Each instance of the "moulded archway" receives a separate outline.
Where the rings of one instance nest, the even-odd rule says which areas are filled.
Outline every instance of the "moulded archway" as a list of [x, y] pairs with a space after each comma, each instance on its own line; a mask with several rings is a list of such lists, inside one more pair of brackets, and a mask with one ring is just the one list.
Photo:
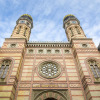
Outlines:
[[33, 95], [32, 100], [69, 100], [67, 99], [68, 97], [68, 91], [66, 90], [36, 90], [38, 91], [33, 90], [33, 92], [32, 97]]

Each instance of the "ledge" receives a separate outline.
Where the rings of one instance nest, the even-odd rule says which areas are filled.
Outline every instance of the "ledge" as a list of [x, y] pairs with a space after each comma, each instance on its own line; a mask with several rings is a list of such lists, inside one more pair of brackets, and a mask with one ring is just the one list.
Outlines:
[[26, 45], [26, 47], [60, 47], [67, 48], [65, 47], [70, 48], [73, 46], [69, 43], [67, 42], [61, 42], [57, 41], [59, 42], [54, 41], [52, 42], [53, 41], [48, 42], [50, 41], [43, 42], [39, 41], [41, 42], [38, 41], [34, 42], [36, 41], [32, 42], [28, 42]]

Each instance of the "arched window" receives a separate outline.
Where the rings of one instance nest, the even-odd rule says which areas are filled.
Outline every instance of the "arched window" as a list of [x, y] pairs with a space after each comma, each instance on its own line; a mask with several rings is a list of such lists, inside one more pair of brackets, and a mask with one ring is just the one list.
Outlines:
[[20, 25], [19, 28], [17, 32], [17, 34], [19, 34], [22, 27]]
[[89, 65], [93, 74], [95, 78], [100, 78], [100, 71], [99, 64], [94, 60], [89, 60], [88, 63], [89, 61]]
[[5, 79], [8, 72], [8, 70], [11, 64], [11, 61], [9, 60], [5, 60], [1, 63], [0, 68], [0, 77], [1, 79]]
[[70, 27], [71, 37], [74, 36], [72, 28], [71, 29]]
[[78, 34], [82, 34], [81, 33], [78, 27], [75, 27]]
[[25, 27], [24, 36], [26, 36], [27, 27], [26, 29]]

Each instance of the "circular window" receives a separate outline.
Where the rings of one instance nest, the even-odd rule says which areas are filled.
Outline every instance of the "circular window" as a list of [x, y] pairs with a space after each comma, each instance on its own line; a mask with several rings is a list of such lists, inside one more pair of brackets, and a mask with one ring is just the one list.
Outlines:
[[44, 77], [46, 78], [50, 78], [49, 79], [57, 77], [60, 73], [60, 67], [58, 66], [59, 65], [52, 62], [46, 62], [42, 64], [39, 68], [39, 74]]

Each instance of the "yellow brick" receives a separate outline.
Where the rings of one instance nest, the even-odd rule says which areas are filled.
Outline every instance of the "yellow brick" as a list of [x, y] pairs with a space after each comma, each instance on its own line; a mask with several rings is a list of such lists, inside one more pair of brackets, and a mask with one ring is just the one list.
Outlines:
[[22, 76], [32, 76], [32, 73], [23, 73]]
[[21, 80], [24, 81], [31, 81], [31, 77], [22, 77]]
[[33, 68], [33, 66], [24, 66], [24, 68]]
[[18, 95], [17, 100], [29, 100], [29, 97], [27, 96], [19, 96]]
[[76, 72], [76, 70], [75, 69], [71, 70], [73, 69], [67, 69], [67, 72]]
[[68, 76], [78, 76], [77, 73], [68, 73]]
[[78, 77], [69, 77], [69, 81], [75, 81], [73, 80], [78, 81], [79, 80]]
[[3, 90], [1, 91], [6, 90], [12, 90], [13, 86], [0, 86], [0, 90]]
[[100, 91], [92, 91], [90, 92], [91, 96], [100, 96]]
[[98, 85], [97, 87], [96, 85], [94, 86], [90, 85], [92, 86], [89, 86], [89, 90], [100, 90], [100, 86]]
[[12, 72], [11, 75], [16, 75], [17, 72]]
[[64, 72], [62, 75], [62, 76], [66, 76]]
[[13, 71], [17, 71], [18, 68], [13, 68]]
[[96, 97], [97, 98], [93, 98], [93, 100], [100, 100], [99, 96], [98, 98]]
[[38, 77], [34, 77], [34, 81], [42, 81], [44, 80]]
[[83, 96], [72, 96], [72, 100], [85, 100]]
[[33, 65], [33, 61], [32, 63], [24, 63], [24, 65]]
[[66, 66], [66, 68], [75, 68], [75, 66]]
[[32, 62], [34, 60], [32, 59], [25, 59], [25, 63], [27, 61]]
[[18, 91], [18, 95], [29, 95], [29, 91]]
[[10, 97], [11, 96], [11, 92], [0, 92], [0, 97]]
[[83, 72], [84, 75], [89, 75], [89, 73], [87, 72]]
[[82, 91], [80, 90], [71, 90], [71, 94], [74, 95], [83, 95]]
[[15, 60], [15, 63], [19, 63], [21, 61], [19, 60]]
[[67, 63], [66, 61], [66, 65], [75, 65], [75, 63]]
[[59, 77], [61, 78], [57, 79], [59, 81], [66, 81], [66, 77]]
[[9, 98], [0, 98], [0, 100], [12, 100]]
[[23, 70], [23, 72], [32, 72], [32, 70], [26, 69], [28, 70]]

